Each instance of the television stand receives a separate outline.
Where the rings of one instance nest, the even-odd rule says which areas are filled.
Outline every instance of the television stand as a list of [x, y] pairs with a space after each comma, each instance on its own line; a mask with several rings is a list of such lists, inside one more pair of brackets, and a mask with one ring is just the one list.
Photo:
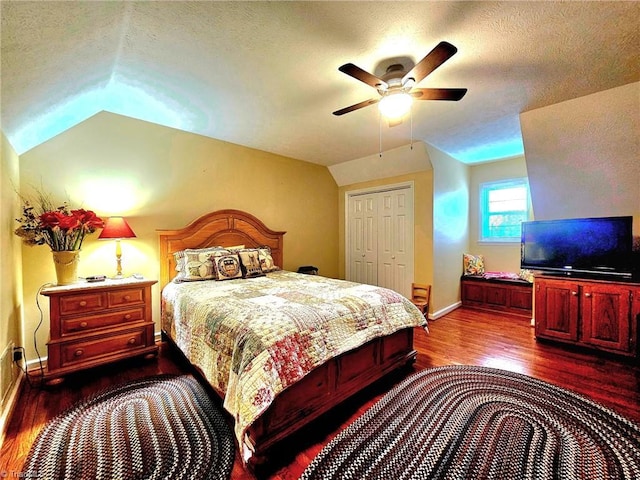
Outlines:
[[579, 278], [562, 278], [545, 274], [536, 276], [534, 285], [535, 303], [535, 338], [550, 340], [631, 357], [638, 356], [638, 335], [640, 320], [640, 283], [637, 282]]

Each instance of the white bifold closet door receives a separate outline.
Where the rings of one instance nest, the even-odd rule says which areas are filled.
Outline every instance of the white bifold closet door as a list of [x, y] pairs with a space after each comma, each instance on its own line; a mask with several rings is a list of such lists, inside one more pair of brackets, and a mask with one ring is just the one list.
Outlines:
[[348, 199], [347, 230], [348, 234], [347, 245], [348, 260], [347, 280], [390, 288], [406, 296], [410, 296], [410, 289], [413, 278], [413, 189], [408, 187], [375, 192], [349, 195]]

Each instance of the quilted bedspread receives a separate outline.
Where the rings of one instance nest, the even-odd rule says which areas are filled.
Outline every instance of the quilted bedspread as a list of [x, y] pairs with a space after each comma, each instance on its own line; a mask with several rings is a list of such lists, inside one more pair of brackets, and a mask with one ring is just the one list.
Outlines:
[[241, 445], [246, 430], [271, 403], [276, 395], [331, 358], [358, 347], [371, 340], [411, 326], [427, 326], [424, 317], [407, 298], [389, 289], [311, 275], [305, 275], [284, 271], [276, 271], [259, 278], [181, 283], [170, 283], [163, 290], [163, 328], [194, 365], [200, 368], [212, 386], [224, 396], [224, 407], [235, 417], [235, 432]]

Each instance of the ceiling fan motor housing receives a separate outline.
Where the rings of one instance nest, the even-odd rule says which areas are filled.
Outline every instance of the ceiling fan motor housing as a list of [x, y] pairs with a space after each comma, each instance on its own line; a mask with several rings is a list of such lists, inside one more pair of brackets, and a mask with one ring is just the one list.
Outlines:
[[411, 77], [404, 79], [407, 72], [404, 66], [398, 63], [399, 64], [393, 64], [387, 67], [386, 72], [381, 78], [386, 84], [381, 84], [379, 88], [377, 89], [380, 95], [390, 94], [400, 90], [409, 91], [415, 83], [415, 79]]

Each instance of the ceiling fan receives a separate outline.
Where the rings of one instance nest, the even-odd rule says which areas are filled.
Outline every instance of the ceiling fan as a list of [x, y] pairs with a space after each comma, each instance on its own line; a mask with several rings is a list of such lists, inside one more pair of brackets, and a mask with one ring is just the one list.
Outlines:
[[405, 67], [400, 64], [393, 64], [388, 67], [381, 79], [349, 62], [338, 69], [344, 73], [375, 88], [381, 97], [367, 100], [341, 109], [333, 112], [334, 115], [338, 116], [378, 103], [382, 113], [386, 118], [399, 119], [409, 111], [413, 99], [420, 100], [438, 100], [457, 101], [464, 97], [468, 89], [463, 88], [412, 88], [440, 66], [457, 52], [457, 48], [452, 44], [442, 41], [409, 71], [405, 73]]

